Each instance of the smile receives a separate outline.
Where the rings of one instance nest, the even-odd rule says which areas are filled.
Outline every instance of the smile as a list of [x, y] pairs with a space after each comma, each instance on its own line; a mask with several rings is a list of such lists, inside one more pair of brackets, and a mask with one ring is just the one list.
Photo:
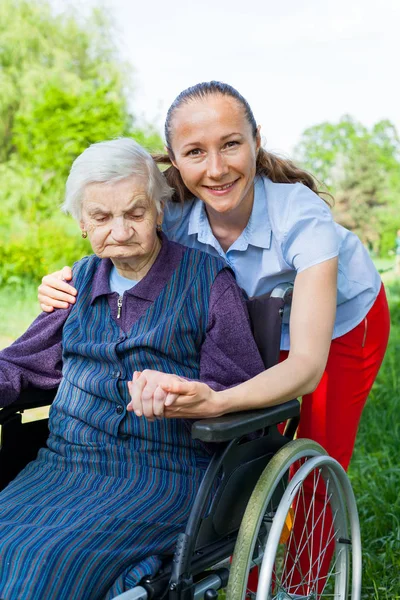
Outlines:
[[235, 181], [233, 182], [231, 182], [222, 186], [205, 186], [209, 189], [217, 191], [222, 191], [230, 188], [234, 185]]
[[229, 192], [234, 186], [237, 183], [238, 179], [234, 181], [223, 185], [217, 186], [204, 186], [210, 193], [216, 195], [220, 196], [229, 193]]

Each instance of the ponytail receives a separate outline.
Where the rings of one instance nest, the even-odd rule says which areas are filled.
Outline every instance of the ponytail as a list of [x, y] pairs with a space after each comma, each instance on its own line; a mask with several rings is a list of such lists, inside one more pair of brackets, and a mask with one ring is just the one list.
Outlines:
[[[329, 192], [318, 189], [318, 181], [308, 172], [299, 168], [290, 160], [281, 158], [268, 152], [264, 149], [260, 148], [257, 156], [256, 165], [256, 174], [267, 177], [274, 183], [301, 183], [312, 190], [315, 193], [320, 196], [323, 201], [330, 206], [333, 204], [333, 197]], [[327, 196], [331, 199], [332, 203], [327, 200], [324, 196]]]

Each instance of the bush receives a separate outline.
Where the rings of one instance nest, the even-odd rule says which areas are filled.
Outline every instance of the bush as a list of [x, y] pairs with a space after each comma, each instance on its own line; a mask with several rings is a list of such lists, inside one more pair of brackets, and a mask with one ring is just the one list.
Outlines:
[[11, 225], [12, 234], [7, 236], [6, 232], [0, 229], [0, 233], [7, 241], [0, 246], [0, 283], [7, 284], [21, 285], [30, 282], [39, 282], [44, 275], [60, 268], [66, 264], [70, 265], [83, 256], [91, 253], [90, 245], [87, 240], [82, 239], [78, 225], [70, 218], [60, 213], [60, 215], [45, 219], [40, 223], [29, 223], [19, 220], [17, 216]]

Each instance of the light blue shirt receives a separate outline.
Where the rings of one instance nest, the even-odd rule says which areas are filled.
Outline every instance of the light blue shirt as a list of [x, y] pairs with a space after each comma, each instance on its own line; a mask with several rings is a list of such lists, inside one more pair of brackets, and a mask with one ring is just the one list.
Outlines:
[[109, 277], [109, 283], [111, 292], [117, 292], [121, 297], [125, 291], [129, 290], [137, 284], [137, 280], [132, 280], [124, 277], [119, 274], [115, 266], [114, 265], [111, 269]]
[[[287, 184], [273, 183], [267, 178], [257, 177], [255, 181], [253, 209], [248, 224], [239, 237], [225, 253], [213, 234], [208, 221], [204, 203], [197, 197], [183, 205], [169, 203], [165, 211], [163, 228], [169, 239], [223, 258], [234, 271], [238, 283], [251, 298], [271, 291], [277, 284], [294, 281], [296, 274], [312, 266], [334, 257], [339, 256], [337, 310], [333, 338], [339, 337], [350, 331], [363, 320], [377, 296], [381, 285], [381, 280], [367, 251], [356, 235], [334, 222], [329, 208], [317, 195], [301, 183]], [[282, 330], [281, 349], [289, 350], [289, 324], [284, 324]]]

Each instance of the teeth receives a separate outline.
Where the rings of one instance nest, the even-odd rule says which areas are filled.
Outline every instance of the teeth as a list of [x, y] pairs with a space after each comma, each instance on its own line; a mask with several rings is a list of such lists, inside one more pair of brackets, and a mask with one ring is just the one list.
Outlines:
[[230, 187], [231, 187], [232, 183], [229, 183], [223, 186], [215, 187], [208, 186], [212, 189], [218, 191], [224, 190]]

